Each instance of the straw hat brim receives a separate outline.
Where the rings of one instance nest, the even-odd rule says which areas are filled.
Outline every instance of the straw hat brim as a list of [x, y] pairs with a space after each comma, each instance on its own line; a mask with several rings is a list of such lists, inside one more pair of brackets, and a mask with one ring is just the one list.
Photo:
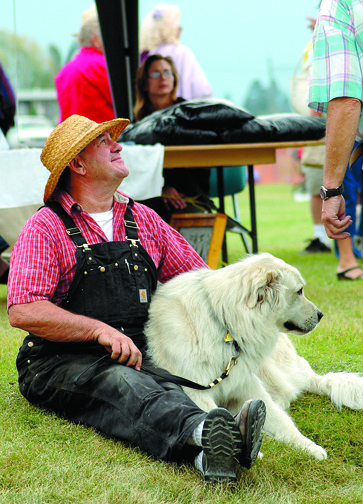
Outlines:
[[73, 115], [55, 128], [49, 136], [45, 144], [40, 157], [43, 164], [51, 173], [46, 184], [44, 195], [44, 203], [50, 198], [54, 191], [60, 177], [62, 173], [76, 155], [80, 153], [84, 148], [101, 134], [108, 131], [114, 141], [117, 141], [121, 133], [129, 123], [129, 119], [116, 119], [101, 123], [96, 123], [82, 116]]

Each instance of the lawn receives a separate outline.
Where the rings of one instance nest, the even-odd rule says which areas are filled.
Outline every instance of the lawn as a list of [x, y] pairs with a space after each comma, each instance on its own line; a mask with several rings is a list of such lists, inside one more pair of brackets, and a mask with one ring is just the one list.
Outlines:
[[[0, 438], [0, 503], [13, 504], [87, 503], [108, 504], [196, 504], [273, 503], [350, 504], [363, 502], [363, 443], [362, 412], [335, 408], [328, 398], [307, 394], [291, 405], [290, 413], [301, 431], [328, 451], [328, 459], [319, 463], [302, 452], [265, 437], [262, 447], [264, 457], [249, 471], [243, 470], [235, 490], [222, 486], [206, 487], [199, 473], [192, 468], [153, 460], [138, 450], [102, 436], [94, 430], [68, 423], [47, 412], [42, 411], [28, 404], [18, 391], [15, 358], [24, 334], [10, 327], [6, 316], [6, 287], [0, 285]], [[267, 251], [283, 259], [299, 269], [307, 282], [305, 293], [324, 313], [324, 317], [314, 332], [304, 337], [292, 336], [297, 351], [308, 360], [315, 371], [322, 374], [331, 371], [362, 371], [363, 340], [361, 315], [363, 311], [362, 283], [358, 282], [338, 282], [336, 276], [336, 260], [333, 254], [297, 255], [306, 245], [305, 240], [313, 236], [308, 202], [296, 202], [293, 198], [291, 185], [256, 185], [258, 239], [259, 251]], [[236, 261], [245, 254], [239, 236], [229, 234], [228, 239], [229, 261]], [[242, 221], [249, 223], [248, 194], [246, 190], [238, 197]]]

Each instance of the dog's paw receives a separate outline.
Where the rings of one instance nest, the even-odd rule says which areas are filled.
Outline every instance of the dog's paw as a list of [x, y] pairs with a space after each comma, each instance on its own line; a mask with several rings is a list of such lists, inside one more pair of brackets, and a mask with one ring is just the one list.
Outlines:
[[318, 445], [314, 443], [311, 443], [306, 449], [309, 453], [309, 454], [318, 460], [325, 460], [327, 457], [327, 453], [325, 449]]

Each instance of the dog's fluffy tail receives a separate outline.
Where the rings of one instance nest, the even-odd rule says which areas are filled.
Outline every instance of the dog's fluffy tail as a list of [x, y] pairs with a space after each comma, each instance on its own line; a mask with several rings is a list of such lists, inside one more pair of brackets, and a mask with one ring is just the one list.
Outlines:
[[310, 387], [310, 391], [322, 395], [326, 395], [330, 397], [333, 404], [341, 409], [344, 406], [348, 407], [355, 410], [363, 409], [363, 377], [356, 373], [341, 372], [337, 373], [330, 372], [328, 374], [321, 376], [314, 374], [311, 381]]

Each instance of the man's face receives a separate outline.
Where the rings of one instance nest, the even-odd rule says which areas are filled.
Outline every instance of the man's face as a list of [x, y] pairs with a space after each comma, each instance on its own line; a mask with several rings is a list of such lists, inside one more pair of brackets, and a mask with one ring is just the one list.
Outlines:
[[106, 132], [100, 135], [87, 146], [77, 157], [80, 157], [86, 167], [87, 175], [92, 181], [108, 182], [112, 183], [117, 181], [118, 185], [129, 173], [129, 169], [125, 165], [120, 153], [122, 149], [121, 145], [111, 139], [110, 133]]

